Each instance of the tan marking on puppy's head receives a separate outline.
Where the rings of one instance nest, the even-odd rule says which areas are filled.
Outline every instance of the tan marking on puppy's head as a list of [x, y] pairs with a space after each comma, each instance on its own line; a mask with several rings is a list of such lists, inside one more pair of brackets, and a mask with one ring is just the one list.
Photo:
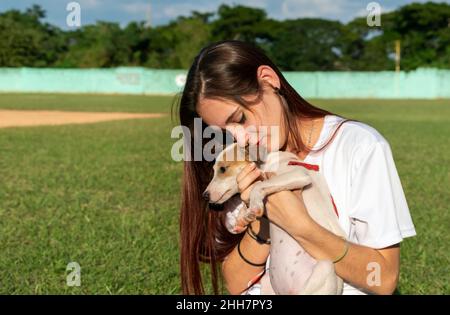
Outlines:
[[237, 177], [241, 170], [249, 163], [250, 163], [248, 153], [245, 149], [234, 143], [225, 148], [217, 157], [213, 167], [214, 171], [214, 177], [206, 189], [203, 195], [208, 197], [210, 203], [221, 204], [226, 201], [234, 195], [239, 192], [237, 181]]

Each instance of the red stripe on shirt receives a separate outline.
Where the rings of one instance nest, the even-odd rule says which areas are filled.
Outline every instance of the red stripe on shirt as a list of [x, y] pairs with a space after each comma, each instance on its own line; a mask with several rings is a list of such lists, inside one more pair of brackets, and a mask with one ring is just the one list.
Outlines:
[[330, 195], [331, 199], [335, 213], [336, 213], [337, 217], [339, 217], [338, 211], [333, 198], [331, 194]]
[[310, 170], [319, 171], [319, 167], [318, 165], [310, 164], [298, 161], [290, 161], [289, 160], [288, 165], [297, 165], [302, 166]]

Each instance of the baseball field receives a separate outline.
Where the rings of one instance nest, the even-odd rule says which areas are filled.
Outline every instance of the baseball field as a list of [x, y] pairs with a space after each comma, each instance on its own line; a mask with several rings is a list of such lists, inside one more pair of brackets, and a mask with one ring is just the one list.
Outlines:
[[[2, 94], [0, 98], [0, 294], [179, 294], [178, 210], [182, 164], [172, 160], [170, 154], [171, 146], [177, 139], [170, 139], [171, 128], [178, 123], [171, 120], [170, 109], [174, 97], [154, 96]], [[450, 272], [450, 197], [450, 100], [311, 100], [312, 103], [341, 115], [363, 121], [379, 130], [390, 143], [418, 235], [402, 242], [401, 273], [397, 294], [450, 294]], [[81, 268], [81, 286], [67, 286], [68, 262], [77, 262]], [[49, 118], [55, 109], [59, 114]]]

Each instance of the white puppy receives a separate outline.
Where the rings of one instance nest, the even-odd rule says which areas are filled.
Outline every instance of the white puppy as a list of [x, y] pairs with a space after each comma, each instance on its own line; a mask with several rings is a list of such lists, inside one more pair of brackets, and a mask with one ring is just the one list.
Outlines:
[[[263, 174], [268, 173], [275, 174], [269, 178], [256, 184], [250, 193], [249, 208], [242, 202], [236, 203], [236, 198], [232, 198], [234, 203], [231, 208], [227, 206], [227, 219], [226, 226], [231, 233], [240, 233], [244, 231], [240, 226], [244, 226], [262, 216], [264, 212], [264, 199], [267, 195], [284, 190], [302, 189], [303, 199], [309, 214], [320, 225], [337, 235], [345, 237], [344, 231], [340, 227], [333, 206], [325, 179], [318, 171], [301, 162], [294, 153], [277, 151], [268, 153], [264, 162], [259, 161], [259, 167]], [[341, 294], [343, 282], [335, 273], [333, 262], [328, 260], [317, 261], [306, 252], [295, 239], [277, 225], [270, 223], [270, 233], [271, 241], [269, 270], [262, 279], [261, 294]], [[242, 169], [251, 161], [251, 151], [248, 146], [244, 148], [235, 143], [225, 148], [217, 157], [214, 167], [214, 176], [203, 195], [212, 204], [222, 204], [238, 193], [237, 176]]]

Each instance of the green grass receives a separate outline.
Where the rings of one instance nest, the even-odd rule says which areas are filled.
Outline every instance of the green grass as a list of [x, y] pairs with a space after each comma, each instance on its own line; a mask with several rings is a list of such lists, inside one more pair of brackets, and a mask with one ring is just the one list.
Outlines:
[[118, 95], [95, 95], [73, 94], [24, 94], [10, 93], [0, 95], [0, 108], [5, 109], [42, 110], [82, 111], [115, 112], [151, 112], [167, 112], [170, 108], [173, 97], [163, 96]]
[[[46, 294], [50, 293], [75, 294], [180, 294], [178, 263], [178, 212], [181, 164], [171, 160], [170, 151], [173, 140], [169, 138], [172, 125], [169, 117], [154, 119], [132, 120], [83, 125], [0, 129], [0, 294]], [[390, 142], [418, 235], [402, 243], [401, 277], [398, 291], [402, 294], [434, 294], [450, 293], [449, 265], [450, 223], [449, 199], [450, 131], [450, 101], [317, 100], [313, 103], [339, 114], [364, 121], [378, 129]], [[89, 111], [169, 112], [170, 97], [61, 95], [0, 95], [0, 108], [84, 110]], [[81, 287], [66, 287], [66, 265], [72, 261], [78, 262], [82, 267]]]

